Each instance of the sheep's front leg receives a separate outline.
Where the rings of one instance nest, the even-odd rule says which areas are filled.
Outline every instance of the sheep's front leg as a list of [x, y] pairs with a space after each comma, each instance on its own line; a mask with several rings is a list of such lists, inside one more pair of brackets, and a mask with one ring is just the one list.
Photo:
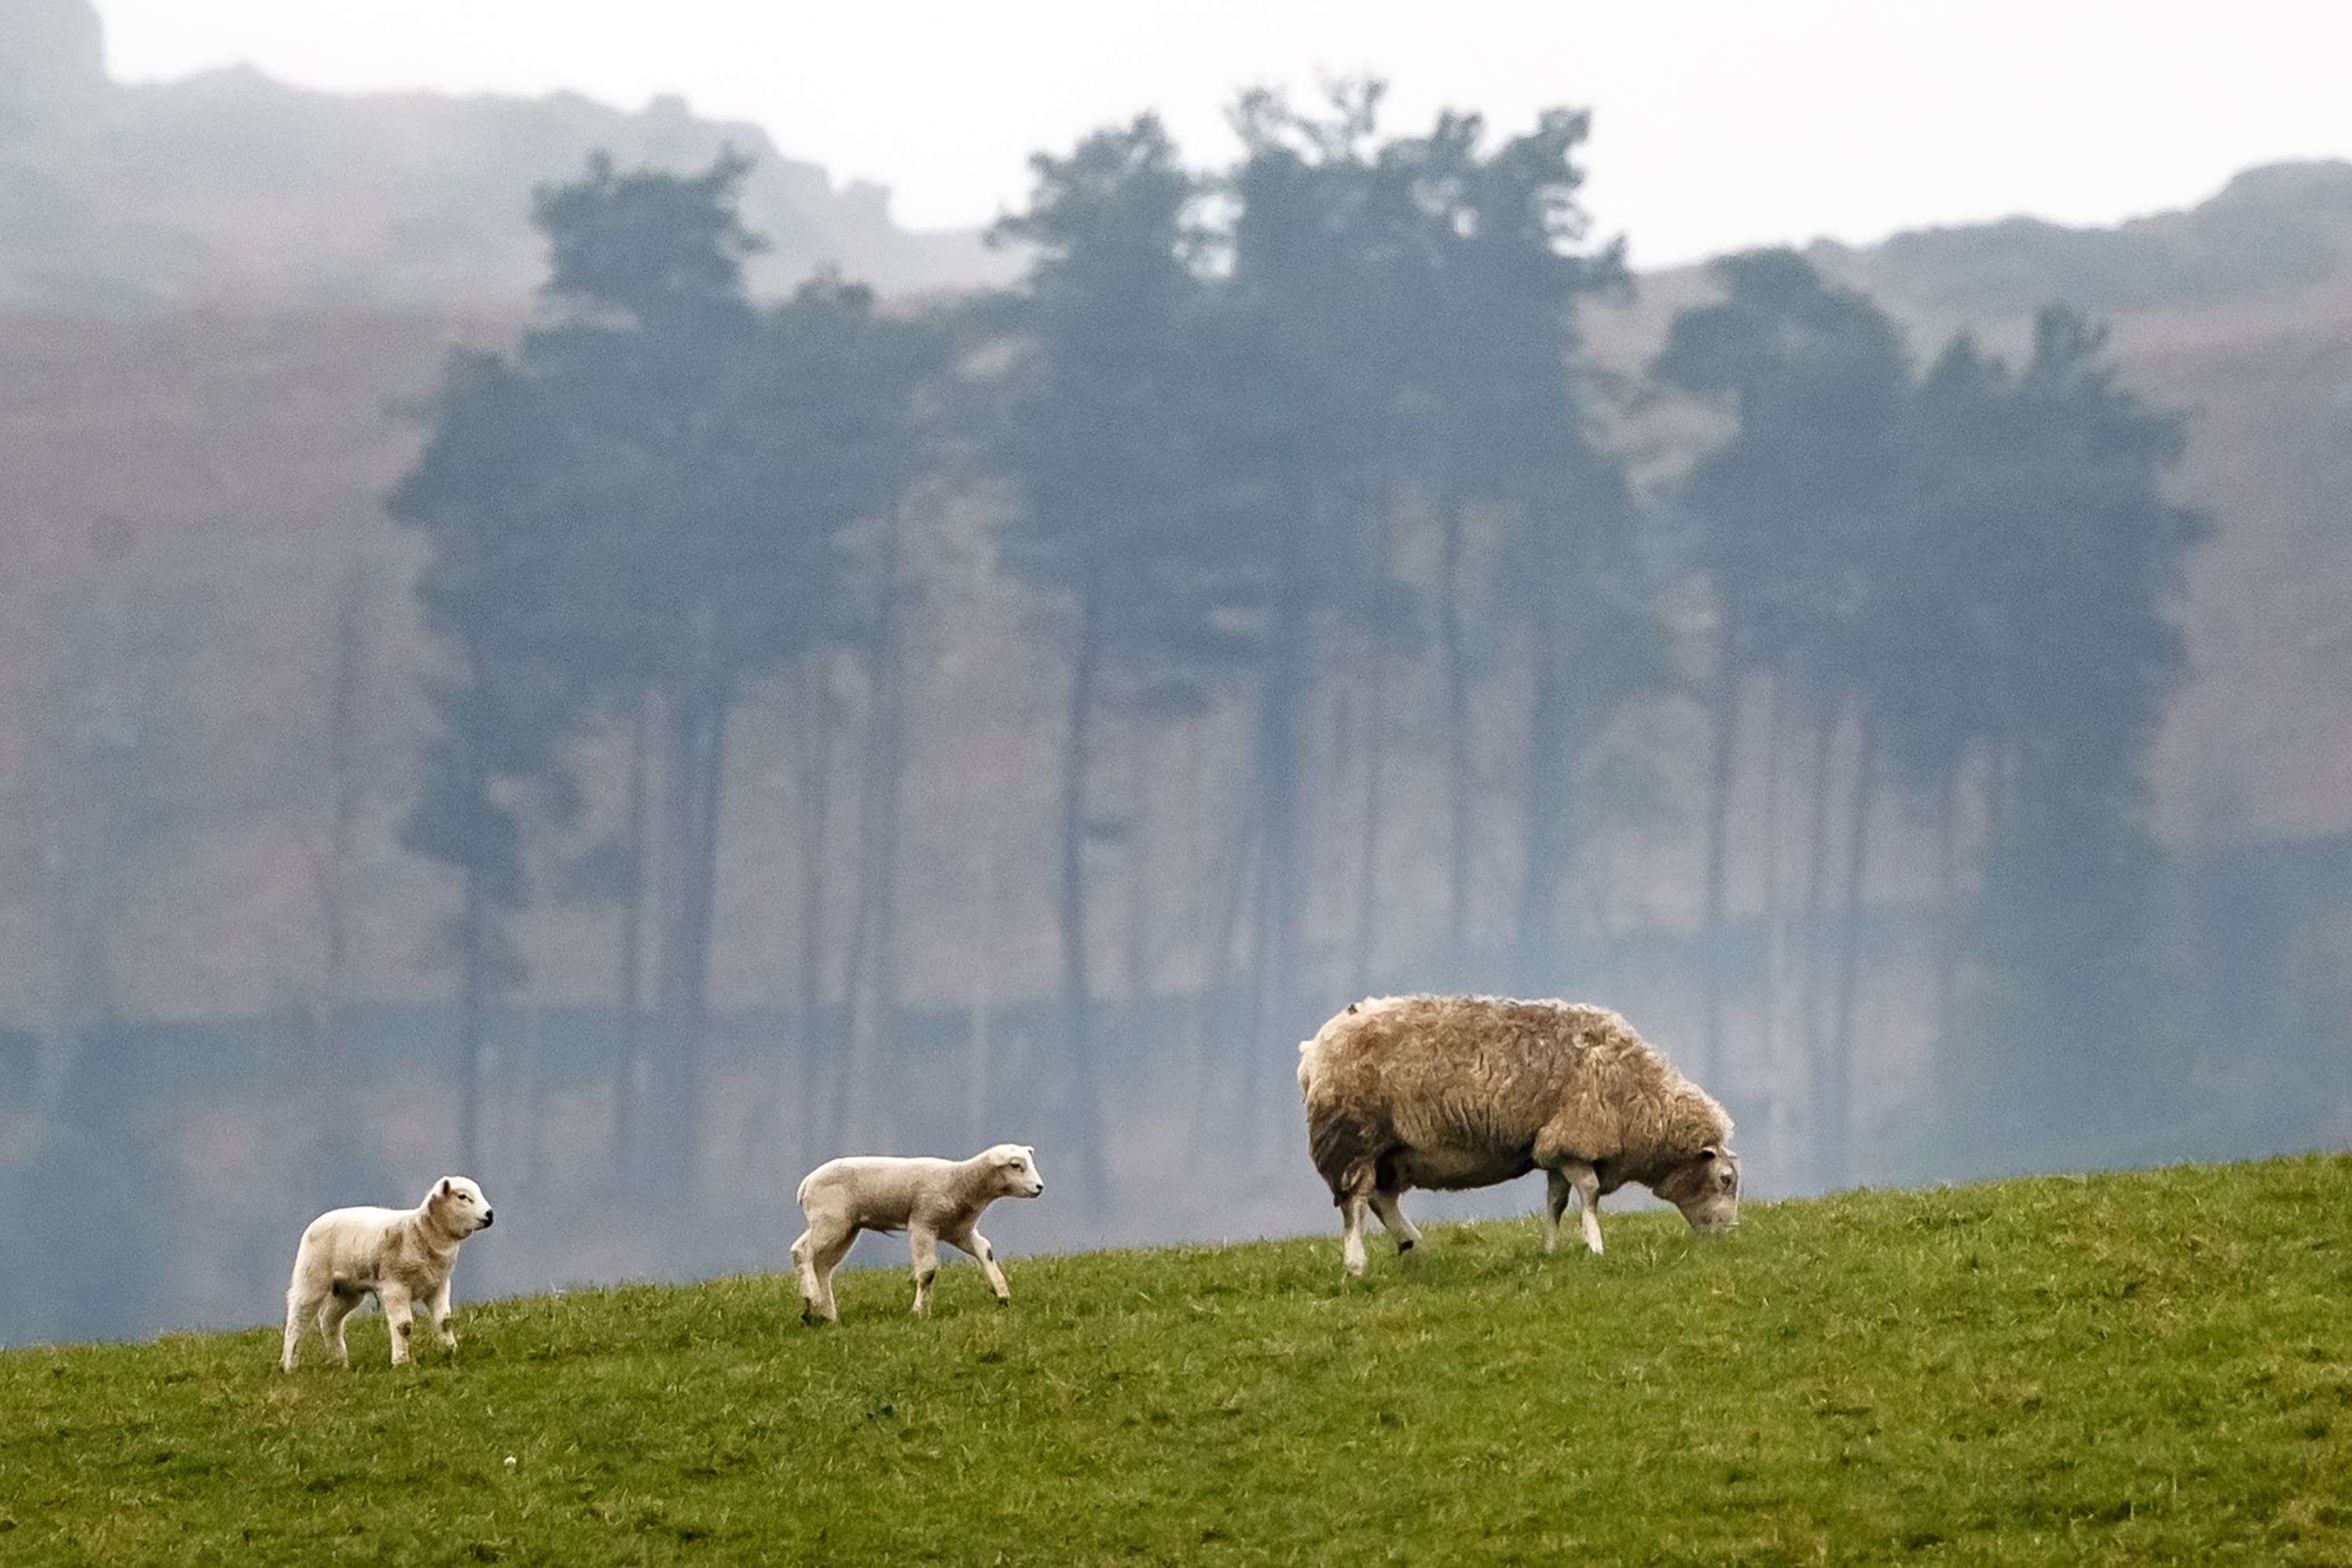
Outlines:
[[380, 1297], [390, 1331], [392, 1364], [396, 1366], [408, 1363], [413, 1328], [413, 1296], [405, 1286], [387, 1281], [381, 1287]]
[[994, 1256], [992, 1244], [972, 1226], [968, 1226], [960, 1233], [947, 1237], [956, 1246], [977, 1260], [982, 1267], [1000, 1304], [1009, 1304], [1009, 1287]]
[[1559, 1224], [1574, 1191], [1569, 1180], [1559, 1170], [1547, 1170], [1547, 1196], [1544, 1213], [1543, 1236], [1543, 1250], [1548, 1254], [1556, 1251], [1559, 1237]]
[[1343, 1266], [1348, 1275], [1360, 1277], [1365, 1270], [1366, 1256], [1362, 1232], [1368, 1200], [1362, 1195], [1350, 1193], [1340, 1203], [1343, 1224]]
[[923, 1315], [929, 1312], [932, 1285], [938, 1269], [937, 1234], [927, 1227], [918, 1225], [910, 1226], [908, 1232], [912, 1268], [915, 1282], [914, 1314]]
[[1376, 1190], [1369, 1198], [1373, 1211], [1394, 1241], [1399, 1254], [1409, 1261], [1421, 1240], [1421, 1234], [1402, 1213], [1399, 1200], [1402, 1193]]
[[454, 1350], [457, 1342], [456, 1335], [445, 1326], [452, 1311], [452, 1286], [450, 1277], [445, 1276], [438, 1283], [429, 1307], [430, 1319], [439, 1344], [446, 1350]]

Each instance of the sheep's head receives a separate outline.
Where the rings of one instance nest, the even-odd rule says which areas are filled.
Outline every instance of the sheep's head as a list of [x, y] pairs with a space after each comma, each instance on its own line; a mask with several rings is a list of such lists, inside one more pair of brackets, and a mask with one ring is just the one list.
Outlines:
[[463, 1176], [446, 1176], [438, 1181], [427, 1196], [425, 1206], [433, 1214], [436, 1222], [450, 1233], [461, 1238], [493, 1225], [493, 1211], [489, 1201], [476, 1182]]
[[1738, 1156], [1727, 1148], [1708, 1144], [1695, 1156], [1673, 1168], [1654, 1188], [1658, 1196], [1677, 1205], [1696, 1231], [1704, 1234], [1726, 1234], [1738, 1225]]
[[1001, 1196], [1034, 1197], [1043, 1193], [1044, 1184], [1035, 1163], [1034, 1147], [1007, 1143], [992, 1147], [983, 1156]]

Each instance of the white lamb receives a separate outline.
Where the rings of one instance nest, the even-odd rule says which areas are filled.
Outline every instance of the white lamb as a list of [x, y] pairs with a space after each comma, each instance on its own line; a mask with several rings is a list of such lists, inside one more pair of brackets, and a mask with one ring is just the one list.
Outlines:
[[806, 1321], [839, 1321], [831, 1277], [860, 1230], [908, 1233], [915, 1282], [914, 1313], [927, 1313], [938, 1265], [937, 1243], [943, 1238], [980, 1262], [1001, 1305], [1009, 1302], [1009, 1289], [989, 1242], [975, 1227], [984, 1207], [1000, 1197], [1034, 1198], [1045, 1190], [1031, 1147], [1007, 1143], [994, 1146], [967, 1160], [875, 1156], [836, 1158], [821, 1165], [803, 1178], [796, 1195], [810, 1223], [791, 1248]]
[[465, 1176], [446, 1176], [436, 1183], [418, 1206], [408, 1211], [364, 1205], [328, 1211], [310, 1222], [301, 1236], [289, 1291], [281, 1366], [292, 1372], [302, 1327], [313, 1319], [341, 1365], [349, 1366], [344, 1321], [370, 1293], [378, 1296], [390, 1328], [392, 1364], [408, 1361], [413, 1302], [425, 1300], [441, 1346], [454, 1349], [457, 1340], [445, 1325], [451, 1310], [450, 1279], [461, 1240], [493, 1224], [492, 1206], [477, 1184]]

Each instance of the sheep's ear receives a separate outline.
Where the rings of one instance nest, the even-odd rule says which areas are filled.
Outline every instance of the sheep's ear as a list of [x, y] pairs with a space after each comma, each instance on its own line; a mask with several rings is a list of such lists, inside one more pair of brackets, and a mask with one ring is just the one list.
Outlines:
[[443, 1197], [450, 1197], [455, 1195], [454, 1184], [449, 1179], [444, 1178], [440, 1184], [439, 1191], [439, 1195]]

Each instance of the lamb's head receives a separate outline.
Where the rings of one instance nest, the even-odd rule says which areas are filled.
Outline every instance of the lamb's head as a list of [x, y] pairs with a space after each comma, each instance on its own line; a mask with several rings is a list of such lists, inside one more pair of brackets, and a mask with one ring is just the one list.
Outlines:
[[493, 1225], [493, 1211], [489, 1201], [474, 1180], [458, 1174], [441, 1178], [427, 1195], [424, 1205], [444, 1229], [461, 1239]]
[[983, 1152], [980, 1159], [987, 1173], [996, 1196], [1033, 1198], [1043, 1193], [1044, 1184], [1036, 1165], [1034, 1149], [1030, 1146], [1007, 1143], [994, 1146]]
[[1727, 1147], [1709, 1144], [1690, 1158], [1674, 1166], [1653, 1188], [1658, 1196], [1677, 1205], [1696, 1231], [1704, 1234], [1724, 1234], [1738, 1227], [1738, 1156]]

